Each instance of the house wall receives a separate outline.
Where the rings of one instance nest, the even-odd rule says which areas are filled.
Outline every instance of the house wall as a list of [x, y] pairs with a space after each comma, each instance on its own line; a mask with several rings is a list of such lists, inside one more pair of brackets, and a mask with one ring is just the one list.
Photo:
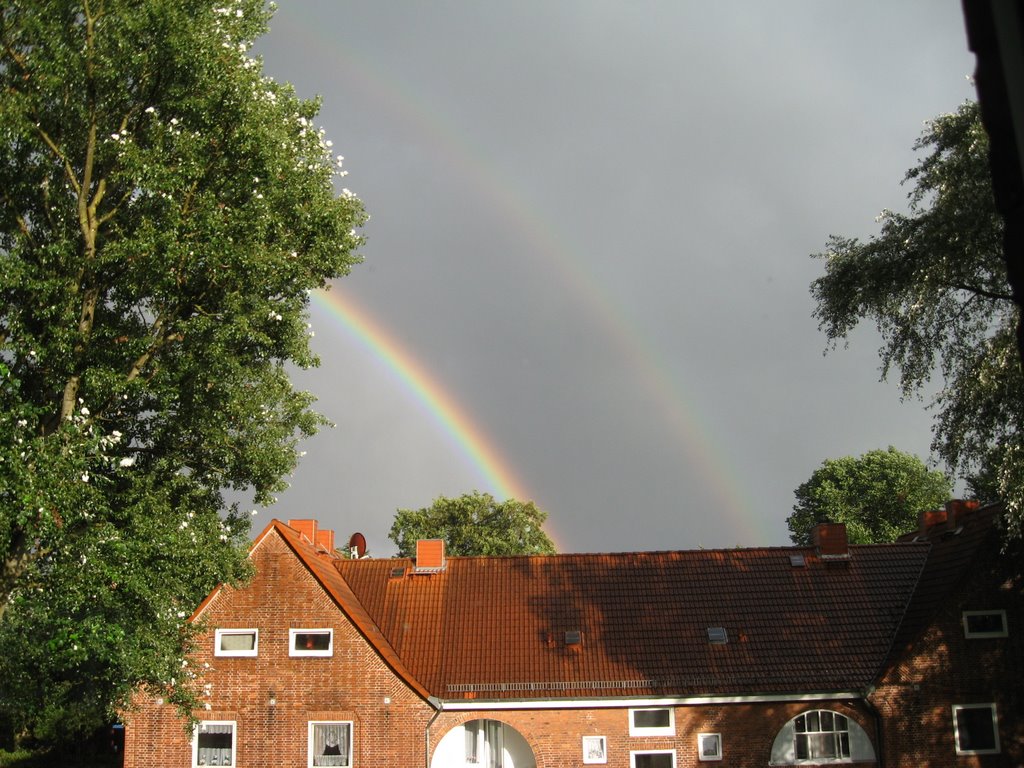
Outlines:
[[[1024, 591], [1024, 583], [1018, 573], [1023, 561], [1019, 553], [1000, 553], [1001, 543], [995, 538], [982, 548], [967, 570], [968, 576], [947, 598], [921, 635], [894, 655], [894, 662], [882, 678], [871, 700], [884, 718], [883, 744], [887, 768], [925, 768], [953, 766], [988, 768], [1024, 766]], [[956, 755], [952, 709], [954, 704], [979, 704], [996, 702], [1001, 753], [992, 755]], [[962, 621], [963, 610], [1007, 610], [1008, 636], [1002, 638], [966, 639]]]
[[[354, 766], [415, 766], [424, 764], [424, 728], [434, 710], [391, 671], [276, 533], [270, 533], [251, 554], [256, 576], [241, 589], [223, 588], [199, 617], [207, 628], [199, 640], [195, 663], [202, 674], [204, 708], [196, 713], [200, 719], [237, 721], [237, 765], [243, 768], [307, 766], [309, 720], [352, 720]], [[174, 707], [148, 697], [140, 697], [136, 710], [123, 714], [126, 728], [125, 768], [192, 765], [192, 746]], [[289, 628], [334, 628], [334, 651], [331, 657], [289, 657]], [[214, 656], [215, 628], [259, 628], [258, 655], [252, 659]], [[271, 689], [277, 704], [270, 705]]]
[[[532, 747], [538, 768], [582, 765], [582, 736], [601, 735], [607, 739], [607, 765], [611, 768], [630, 768], [630, 751], [675, 749], [677, 768], [688, 766], [768, 766], [775, 736], [789, 720], [806, 711], [814, 709], [830, 709], [848, 716], [870, 735], [875, 733], [873, 715], [858, 702], [839, 701], [673, 706], [675, 736], [630, 736], [628, 707], [600, 708], [445, 711], [431, 727], [431, 742], [433, 751], [448, 732], [468, 721], [479, 718], [499, 720], [518, 731]], [[724, 759], [718, 762], [699, 762], [697, 739], [698, 733], [721, 733]], [[448, 762], [452, 756], [435, 751], [431, 768], [449, 768], [463, 763]]]

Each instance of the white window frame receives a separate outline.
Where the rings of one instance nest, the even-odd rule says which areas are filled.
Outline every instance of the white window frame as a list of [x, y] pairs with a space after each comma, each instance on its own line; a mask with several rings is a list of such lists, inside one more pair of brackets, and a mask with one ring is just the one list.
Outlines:
[[192, 745], [192, 760], [191, 765], [195, 768], [205, 768], [205, 762], [201, 767], [198, 761], [199, 757], [199, 732], [201, 727], [214, 725], [219, 726], [230, 725], [232, 729], [231, 734], [231, 762], [229, 768], [232, 768], [237, 765], [237, 756], [238, 734], [237, 721], [221, 720], [201, 720], [195, 726], [193, 730]]
[[[975, 610], [963, 611], [962, 616], [965, 638], [970, 639], [997, 638], [1008, 636], [1008, 628], [1006, 611], [1001, 609], [994, 609], [992, 610]], [[994, 615], [1000, 615], [1003, 629], [993, 632], [978, 631], [972, 632], [969, 628], [969, 618], [976, 616], [991, 616]]]
[[[675, 736], [674, 708], [670, 707], [644, 707], [642, 708], [631, 708], [629, 711], [629, 735], [637, 737], [654, 736]], [[635, 726], [635, 713], [648, 711], [667, 711], [669, 715], [669, 722], [668, 726], [656, 727]]]
[[[956, 754], [961, 755], [974, 755], [997, 754], [1001, 752], [998, 717], [996, 703], [979, 703], [975, 704], [956, 704], [952, 706], [952, 723], [954, 734]], [[961, 749], [960, 732], [957, 721], [957, 715], [958, 711], [969, 709], [986, 709], [990, 709], [994, 741], [994, 747], [990, 749]]]
[[[333, 628], [328, 628], [319, 627], [317, 628], [289, 628], [289, 656], [296, 657], [328, 657], [333, 655]], [[328, 648], [326, 650], [306, 649], [302, 649], [296, 648], [296, 636], [304, 634], [326, 634], [329, 638]]]
[[314, 768], [314, 736], [315, 726], [320, 725], [343, 725], [348, 727], [348, 746], [347, 761], [344, 765], [349, 768], [353, 765], [354, 742], [354, 728], [353, 721], [339, 720], [315, 720], [313, 721], [308, 721], [307, 767], [308, 768]]
[[[723, 747], [721, 733], [699, 733], [697, 737], [697, 752], [700, 761], [721, 761], [723, 758]], [[706, 739], [716, 739], [717, 749], [713, 755], [705, 755], [704, 745]]]
[[603, 764], [607, 763], [607, 740], [606, 736], [600, 735], [582, 736], [582, 762], [585, 764]]
[[[215, 630], [215, 642], [214, 655], [222, 657], [254, 657], [258, 655], [259, 637], [259, 630], [255, 628], [223, 628]], [[253, 648], [250, 650], [225, 650], [221, 648], [221, 641], [224, 636], [240, 636], [243, 635], [253, 635]]]
[[676, 751], [673, 749], [643, 749], [641, 750], [630, 750], [630, 768], [636, 768], [636, 756], [640, 755], [657, 754], [671, 754], [672, 768], [676, 768]]

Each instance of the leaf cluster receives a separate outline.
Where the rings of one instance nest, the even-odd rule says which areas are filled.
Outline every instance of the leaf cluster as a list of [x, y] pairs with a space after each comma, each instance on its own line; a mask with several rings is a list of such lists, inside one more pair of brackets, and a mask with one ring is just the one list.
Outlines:
[[883, 379], [896, 372], [905, 397], [928, 397], [935, 412], [932, 450], [959, 476], [987, 476], [991, 487], [1008, 506], [1011, 522], [1018, 526], [1024, 501], [1024, 391], [1024, 380], [1014, 346], [1019, 312], [1012, 299], [1002, 250], [1004, 226], [994, 204], [987, 141], [976, 102], [929, 122], [914, 149], [927, 154], [906, 174], [905, 183], [912, 185], [906, 214], [886, 210], [880, 215], [881, 231], [867, 241], [831, 236], [826, 251], [815, 256], [824, 262], [825, 272], [810, 285], [816, 305], [815, 316], [833, 346], [846, 338], [861, 321], [873, 321], [881, 336], [880, 359]]
[[793, 543], [806, 546], [812, 543], [812, 530], [820, 521], [845, 523], [849, 542], [856, 544], [894, 542], [899, 536], [917, 528], [919, 512], [941, 507], [952, 495], [951, 480], [941, 471], [928, 468], [918, 457], [890, 448], [886, 450], [872, 450], [858, 457], [851, 456], [827, 460], [795, 491], [796, 503], [787, 521]]
[[416, 541], [426, 539], [444, 539], [447, 554], [455, 556], [483, 556], [555, 554], [554, 544], [541, 527], [548, 516], [532, 502], [522, 502], [511, 498], [499, 503], [489, 494], [474, 491], [456, 498], [438, 497], [430, 507], [414, 510], [398, 510], [388, 536], [398, 547], [398, 557], [415, 557]]
[[21, 728], [64, 737], [110, 716], [139, 684], [186, 692], [180, 672], [188, 641], [181, 627], [192, 606], [217, 583], [245, 577], [248, 516], [224, 501], [226, 491], [248, 492], [257, 503], [270, 503], [297, 463], [296, 442], [323, 424], [308, 394], [293, 390], [286, 367], [316, 365], [308, 343], [308, 295], [355, 265], [364, 215], [359, 199], [340, 187], [341, 161], [315, 121], [319, 106], [264, 75], [261, 61], [248, 53], [270, 18], [262, 0], [8, 0], [0, 8], [0, 644], [10, 650], [0, 664], [0, 716], [16, 717]]

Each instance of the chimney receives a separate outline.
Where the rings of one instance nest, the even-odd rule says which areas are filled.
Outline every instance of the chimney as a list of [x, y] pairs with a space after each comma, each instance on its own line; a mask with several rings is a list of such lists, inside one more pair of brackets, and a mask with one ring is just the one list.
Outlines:
[[310, 544], [314, 544], [318, 542], [317, 533], [318, 525], [316, 519], [294, 519], [288, 521], [288, 525], [302, 535]]
[[962, 525], [965, 517], [979, 508], [979, 502], [976, 500], [951, 500], [946, 502], [947, 526], [948, 530], [953, 530]]
[[819, 556], [824, 559], [848, 559], [850, 555], [845, 523], [837, 523], [823, 522], [817, 524], [812, 531], [812, 539]]
[[444, 539], [428, 539], [426, 540], [418, 540], [416, 546], [416, 557], [415, 568], [416, 572], [435, 572], [443, 570], [446, 566]]
[[334, 542], [334, 530], [318, 530], [316, 533], [316, 543], [325, 550], [333, 553], [335, 549]]
[[919, 533], [926, 534], [931, 529], [946, 523], [947, 517], [947, 511], [944, 509], [930, 510], [921, 512], [919, 518]]

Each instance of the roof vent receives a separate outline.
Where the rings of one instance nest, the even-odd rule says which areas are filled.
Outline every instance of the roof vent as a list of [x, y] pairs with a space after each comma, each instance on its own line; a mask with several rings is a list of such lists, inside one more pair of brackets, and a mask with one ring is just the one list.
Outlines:
[[708, 639], [711, 644], [726, 644], [728, 641], [728, 634], [726, 628], [722, 627], [708, 627], [707, 630]]
[[415, 573], [430, 573], [442, 571], [446, 566], [444, 539], [417, 540], [416, 550]]
[[806, 566], [806, 561], [805, 557], [803, 553], [790, 554], [789, 558], [791, 565], [796, 568], [801, 568]]
[[566, 646], [579, 645], [582, 643], [582, 634], [580, 630], [569, 630], [564, 633], [564, 641]]
[[405, 576], [406, 569], [403, 567], [397, 567], [391, 569], [390, 574], [390, 579], [399, 579]]

